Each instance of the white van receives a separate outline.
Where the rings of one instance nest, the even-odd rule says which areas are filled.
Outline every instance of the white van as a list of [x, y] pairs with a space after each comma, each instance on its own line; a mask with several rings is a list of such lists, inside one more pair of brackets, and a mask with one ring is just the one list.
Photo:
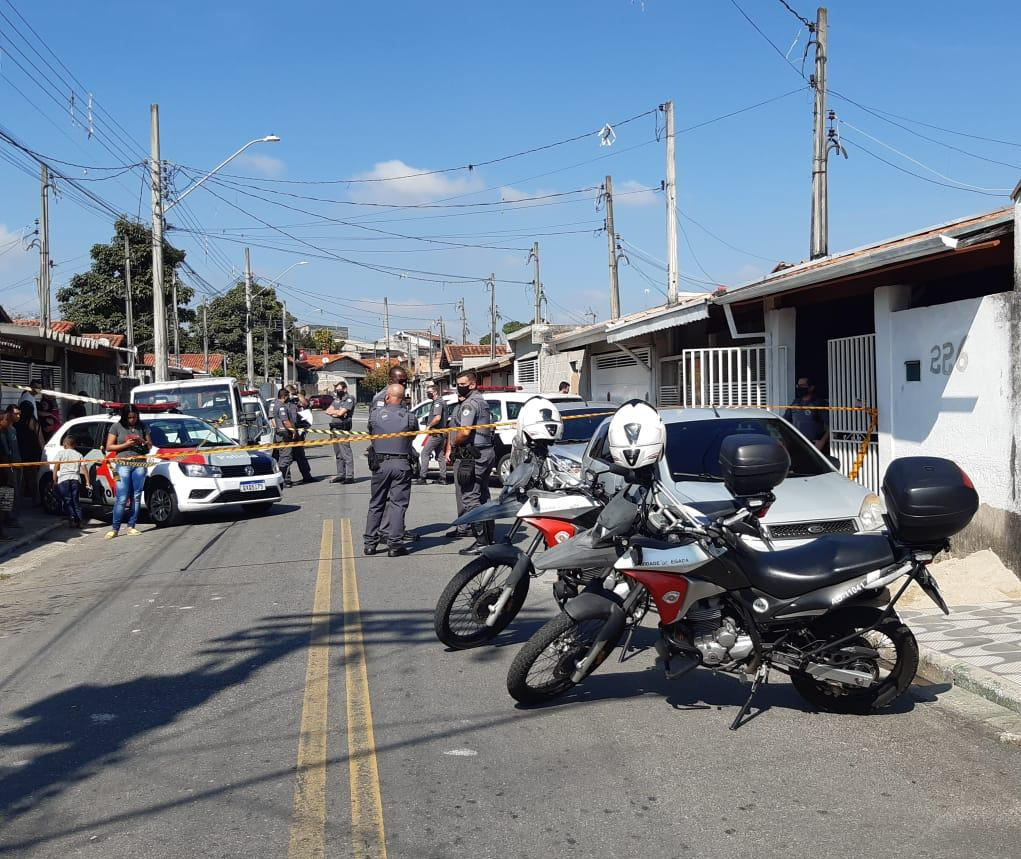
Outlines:
[[137, 386], [131, 392], [131, 402], [141, 404], [177, 403], [176, 409], [184, 414], [196, 417], [212, 424], [223, 433], [240, 444], [270, 443], [273, 437], [266, 424], [260, 418], [265, 412], [256, 404], [244, 402], [238, 381], [232, 377], [205, 377], [194, 379], [151, 383]]

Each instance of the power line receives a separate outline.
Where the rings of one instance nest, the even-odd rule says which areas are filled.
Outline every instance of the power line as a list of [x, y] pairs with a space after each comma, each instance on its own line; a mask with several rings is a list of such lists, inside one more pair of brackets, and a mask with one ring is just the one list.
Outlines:
[[813, 23], [804, 17], [790, 6], [786, 0], [778, 0], [783, 7], [806, 27], [810, 29], [814, 27]]
[[776, 44], [758, 25], [735, 0], [730, 0], [731, 4], [735, 7], [742, 16], [771, 47], [790, 68], [804, 80], [805, 74], [800, 70], [790, 61], [788, 57]]

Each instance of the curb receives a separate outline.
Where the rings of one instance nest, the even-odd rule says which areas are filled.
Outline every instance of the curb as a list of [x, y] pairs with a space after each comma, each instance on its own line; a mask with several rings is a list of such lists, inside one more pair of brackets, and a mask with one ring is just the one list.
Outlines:
[[16, 539], [9, 543], [0, 544], [0, 562], [4, 561], [12, 554], [19, 550], [40, 540], [48, 534], [64, 525], [64, 520], [59, 517], [55, 517], [52, 523], [35, 530]]
[[1015, 713], [1021, 714], [1021, 685], [1008, 681], [978, 666], [974, 666], [921, 645], [920, 644], [918, 673], [928, 681], [948, 683], [972, 693]]

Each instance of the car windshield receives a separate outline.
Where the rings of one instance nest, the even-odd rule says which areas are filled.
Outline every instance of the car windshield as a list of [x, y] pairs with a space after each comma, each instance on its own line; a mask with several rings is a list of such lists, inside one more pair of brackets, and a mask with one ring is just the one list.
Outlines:
[[722, 480], [719, 458], [721, 444], [726, 437], [736, 434], [754, 434], [770, 436], [778, 441], [787, 451], [792, 461], [788, 477], [809, 477], [827, 473], [831, 470], [820, 455], [816, 452], [792, 429], [777, 418], [729, 418], [679, 422], [667, 424], [666, 458], [672, 477], [678, 480]]
[[234, 446], [235, 442], [214, 427], [193, 418], [184, 417], [180, 418], [160, 418], [144, 421], [152, 439], [153, 445], [158, 448], [180, 448], [223, 447]]
[[141, 404], [178, 403], [177, 409], [183, 413], [195, 416], [204, 420], [217, 421], [234, 424], [231, 400], [231, 391], [229, 387], [221, 383], [198, 386], [182, 386], [168, 385], [157, 390], [141, 391], [134, 392], [133, 401]]
[[592, 436], [599, 425], [605, 418], [605, 414], [599, 414], [595, 416], [589, 416], [602, 410], [596, 408], [571, 411], [560, 410], [563, 419], [564, 429], [561, 443], [578, 443], [587, 442]]

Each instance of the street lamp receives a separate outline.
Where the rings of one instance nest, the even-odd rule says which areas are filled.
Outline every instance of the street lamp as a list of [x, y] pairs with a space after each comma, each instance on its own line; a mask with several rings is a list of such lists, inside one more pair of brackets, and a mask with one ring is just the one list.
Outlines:
[[164, 215], [172, 208], [179, 203], [189, 194], [200, 186], [225, 166], [243, 153], [250, 147], [259, 143], [273, 143], [278, 142], [282, 139], [276, 135], [268, 135], [250, 141], [217, 165], [211, 170], [190, 186], [174, 200], [169, 202], [164, 208]]

